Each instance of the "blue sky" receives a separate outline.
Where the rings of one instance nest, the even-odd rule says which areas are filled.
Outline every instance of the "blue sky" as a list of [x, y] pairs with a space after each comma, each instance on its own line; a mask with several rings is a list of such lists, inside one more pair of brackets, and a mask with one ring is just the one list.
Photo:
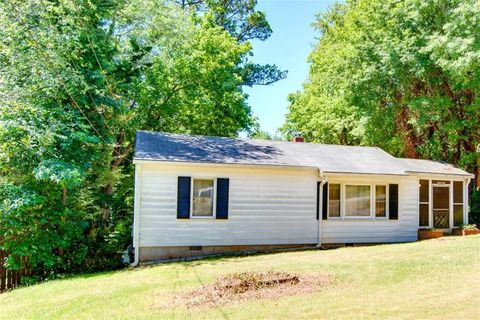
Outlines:
[[254, 62], [264, 64], [275, 64], [281, 68], [288, 70], [287, 79], [279, 81], [269, 86], [257, 86], [244, 88], [249, 97], [248, 101], [254, 113], [259, 119], [262, 130], [275, 134], [276, 130], [283, 124], [288, 104], [287, 98], [289, 93], [295, 92], [301, 88], [308, 75], [308, 68], [307, 60], [315, 42], [315, 37], [319, 36], [311, 26], [317, 13], [325, 10], [336, 1], [330, 0], [259, 0], [257, 9], [266, 12], [267, 18], [273, 30], [272, 36], [265, 41], [253, 41]]

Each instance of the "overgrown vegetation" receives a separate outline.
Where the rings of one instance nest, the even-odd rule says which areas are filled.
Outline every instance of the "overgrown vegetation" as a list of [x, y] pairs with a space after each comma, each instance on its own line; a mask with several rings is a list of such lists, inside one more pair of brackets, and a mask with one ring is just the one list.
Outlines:
[[27, 256], [36, 277], [45, 278], [56, 273], [110, 269], [121, 266], [121, 255], [131, 241], [133, 170], [131, 163], [135, 134], [138, 129], [225, 136], [236, 136], [240, 130], [249, 131], [254, 121], [241, 85], [269, 84], [285, 77], [286, 73], [271, 65], [256, 65], [250, 61], [251, 52], [250, 39], [267, 39], [272, 32], [263, 13], [255, 10], [256, 1], [239, 1], [81, 0], [7, 0], [0, 3], [0, 248], [10, 253], [5, 263], [10, 270], [20, 268], [19, 257]]
[[321, 36], [310, 57], [310, 75], [302, 90], [291, 95], [289, 111], [283, 131], [287, 134], [302, 133], [308, 141], [354, 145], [369, 145], [378, 146], [397, 156], [441, 160], [464, 168], [477, 175], [472, 187], [479, 186], [480, 144], [479, 60], [480, 34], [480, 2], [476, 0], [426, 0], [376, 0], [358, 1], [352, 0], [335, 5], [323, 14], [318, 15], [315, 27]]

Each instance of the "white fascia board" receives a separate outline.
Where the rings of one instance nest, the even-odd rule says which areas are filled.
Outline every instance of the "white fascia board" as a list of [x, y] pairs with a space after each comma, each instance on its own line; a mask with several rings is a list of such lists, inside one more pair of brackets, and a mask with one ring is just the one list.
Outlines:
[[160, 160], [138, 159], [134, 159], [133, 163], [137, 165], [141, 164], [144, 165], [160, 165], [187, 166], [198, 165], [198, 166], [223, 167], [251, 168], [255, 167], [256, 168], [285, 169], [310, 170], [319, 170], [318, 167], [312, 166], [302, 166], [267, 164], [254, 164], [232, 163], [219, 163], [205, 162], [183, 161], [168, 161]]

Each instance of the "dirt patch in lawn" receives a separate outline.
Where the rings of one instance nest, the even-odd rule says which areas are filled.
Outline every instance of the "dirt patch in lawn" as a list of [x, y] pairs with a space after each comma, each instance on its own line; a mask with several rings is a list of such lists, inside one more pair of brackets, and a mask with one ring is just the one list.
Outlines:
[[176, 295], [175, 300], [177, 304], [184, 305], [189, 307], [204, 306], [215, 306], [232, 302], [252, 299], [265, 298], [269, 299], [287, 296], [310, 293], [315, 291], [322, 287], [328, 286], [332, 284], [332, 279], [330, 275], [314, 274], [295, 274], [282, 272], [270, 271], [268, 272], [250, 272], [236, 273], [217, 278], [217, 280], [210, 284], [188, 292]]

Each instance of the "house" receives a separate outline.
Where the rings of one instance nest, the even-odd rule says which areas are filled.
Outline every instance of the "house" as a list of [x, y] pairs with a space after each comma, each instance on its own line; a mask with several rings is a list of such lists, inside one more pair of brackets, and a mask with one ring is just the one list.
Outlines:
[[239, 139], [217, 137], [183, 135], [141, 131], [136, 134], [135, 173], [134, 243], [136, 263], [173, 258], [241, 250], [251, 250], [329, 244], [406, 242], [416, 241], [418, 228], [427, 227], [448, 230], [468, 221], [467, 187], [473, 175], [452, 166], [434, 161], [396, 158], [378, 148], [305, 143], [297, 136], [294, 142]]

